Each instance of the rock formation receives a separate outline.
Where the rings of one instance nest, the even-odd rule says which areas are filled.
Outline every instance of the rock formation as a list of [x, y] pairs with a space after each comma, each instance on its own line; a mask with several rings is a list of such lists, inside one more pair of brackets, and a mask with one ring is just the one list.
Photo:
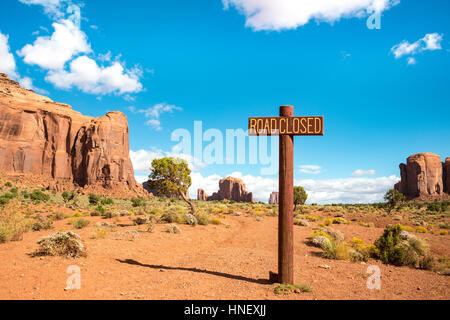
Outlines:
[[444, 188], [444, 192], [450, 194], [450, 157], [448, 158], [447, 158], [443, 166], [443, 174]]
[[394, 187], [409, 199], [419, 198], [420, 199], [433, 199], [446, 198], [445, 191], [443, 190], [447, 190], [448, 182], [445, 181], [444, 176], [446, 175], [448, 180], [448, 176], [446, 173], [448, 169], [447, 161], [443, 164], [441, 161], [441, 157], [432, 153], [419, 153], [409, 157], [406, 164], [400, 164], [401, 181]]
[[279, 202], [279, 193], [277, 192], [272, 192], [269, 199], [269, 204], [278, 204]]
[[202, 201], [207, 201], [208, 197], [208, 196], [203, 189], [198, 189], [197, 194], [197, 200]]
[[111, 190], [115, 189], [138, 190], [131, 161], [129, 157], [129, 132], [127, 119], [125, 115], [119, 112], [110, 112], [102, 117], [96, 118], [85, 116], [75, 111], [68, 105], [53, 102], [48, 98], [20, 87], [18, 83], [9, 79], [6, 74], [0, 74], [0, 174], [10, 176], [34, 176], [37, 180], [45, 181], [50, 188], [57, 189], [62, 185], [77, 185], [84, 188], [93, 187], [99, 187]]
[[221, 200], [232, 200], [238, 202], [253, 202], [253, 197], [252, 193], [247, 192], [245, 185], [241, 179], [230, 177], [222, 179], [219, 183], [219, 191], [215, 193], [211, 196], [207, 198], [208, 201]]

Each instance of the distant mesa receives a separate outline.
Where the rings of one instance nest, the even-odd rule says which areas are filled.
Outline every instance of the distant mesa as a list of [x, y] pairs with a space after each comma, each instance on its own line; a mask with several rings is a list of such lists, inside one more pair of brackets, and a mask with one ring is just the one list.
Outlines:
[[443, 163], [440, 156], [432, 153], [419, 153], [409, 157], [406, 164], [400, 164], [401, 181], [395, 185], [395, 189], [402, 193], [410, 200], [414, 199], [423, 200], [431, 200], [446, 199], [450, 198], [450, 158], [447, 158], [445, 162]]
[[223, 200], [241, 202], [254, 202], [253, 195], [251, 192], [247, 192], [245, 185], [241, 179], [235, 178], [230, 176], [219, 181], [219, 191], [214, 193], [210, 196], [207, 195], [203, 189], [199, 189], [197, 193], [197, 199], [203, 201], [212, 201], [217, 200], [221, 201]]
[[279, 202], [279, 193], [277, 192], [272, 192], [269, 199], [269, 204], [278, 204]]
[[208, 197], [208, 196], [204, 190], [202, 189], [198, 189], [197, 194], [197, 200], [202, 201], [207, 201]]
[[101, 192], [105, 190], [110, 194], [123, 191], [142, 192], [135, 180], [133, 167], [129, 155], [129, 130], [126, 116], [120, 112], [109, 112], [105, 116], [97, 118], [85, 116], [75, 111], [68, 105], [54, 102], [50, 99], [23, 88], [16, 82], [9, 79], [6, 74], [0, 74], [0, 175], [8, 177], [16, 177], [24, 182], [28, 181], [55, 190], [74, 188], [74, 186]]

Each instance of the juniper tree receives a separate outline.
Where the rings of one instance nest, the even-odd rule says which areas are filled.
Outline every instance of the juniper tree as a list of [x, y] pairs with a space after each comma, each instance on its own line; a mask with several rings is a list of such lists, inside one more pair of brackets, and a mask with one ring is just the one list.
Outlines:
[[186, 195], [188, 190], [192, 183], [191, 176], [190, 178], [191, 171], [188, 166], [187, 161], [181, 159], [169, 157], [152, 160], [152, 166], [148, 184], [149, 188], [153, 190], [157, 190], [158, 195], [170, 196], [179, 195], [182, 199], [188, 203], [191, 209], [191, 214], [196, 215], [196, 209], [192, 200]]

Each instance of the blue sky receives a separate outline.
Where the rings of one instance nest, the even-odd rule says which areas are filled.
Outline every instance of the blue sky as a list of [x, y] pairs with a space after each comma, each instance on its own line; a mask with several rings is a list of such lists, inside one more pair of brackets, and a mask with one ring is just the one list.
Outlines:
[[[367, 202], [381, 200], [382, 194], [399, 179], [398, 164], [414, 153], [433, 152], [447, 158], [450, 138], [449, 43], [450, 23], [448, 19], [450, 4], [447, 0], [421, 1], [360, 0], [356, 1], [339, 0], [333, 7], [325, 4], [315, 7], [302, 0], [262, 1], [234, 0], [165, 1], [47, 0], [3, 0], [2, 5], [3, 18], [0, 23], [0, 72], [7, 72], [23, 84], [58, 101], [70, 104], [76, 110], [91, 116], [103, 116], [107, 111], [120, 110], [128, 116], [130, 127], [130, 143], [137, 176], [144, 176], [152, 158], [169, 154], [176, 143], [171, 140], [171, 133], [180, 127], [193, 132], [194, 121], [202, 121], [204, 131], [213, 128], [225, 133], [226, 129], [246, 129], [249, 116], [277, 116], [279, 105], [294, 105], [296, 115], [325, 115], [325, 137], [295, 137], [295, 181], [305, 186], [310, 195], [310, 202]], [[216, 190], [219, 178], [232, 174], [243, 179], [259, 200], [266, 201], [269, 193], [277, 189], [277, 175], [261, 175], [261, 164], [226, 165], [202, 163], [187, 156], [194, 166], [192, 196], [201, 186], [209, 193]], [[381, 29], [369, 29], [365, 23], [373, 8], [381, 13]]]

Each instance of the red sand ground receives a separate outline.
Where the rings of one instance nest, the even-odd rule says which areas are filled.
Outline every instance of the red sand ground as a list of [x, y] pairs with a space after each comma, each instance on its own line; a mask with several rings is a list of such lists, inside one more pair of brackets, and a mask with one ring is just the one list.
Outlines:
[[[23, 241], [0, 244], [0, 299], [217, 299], [450, 299], [450, 278], [433, 272], [403, 267], [387, 266], [378, 261], [372, 260], [365, 264], [331, 260], [320, 257], [320, 249], [306, 245], [306, 240], [316, 226], [306, 227], [295, 226], [295, 278], [297, 283], [305, 283], [313, 287], [313, 292], [283, 296], [274, 295], [273, 291], [276, 285], [267, 281], [269, 271], [277, 271], [277, 217], [266, 217], [258, 223], [254, 218], [230, 216], [224, 221], [230, 225], [192, 227], [180, 224], [182, 234], [170, 234], [165, 231], [168, 225], [157, 225], [153, 233], [140, 233], [136, 241], [114, 240], [115, 235], [128, 230], [137, 230], [134, 226], [119, 227], [116, 233], [109, 233], [108, 239], [90, 240], [94, 222], [103, 221], [99, 218], [89, 218], [92, 222], [90, 226], [78, 231], [88, 249], [88, 258], [72, 259], [57, 257], [31, 258], [28, 254], [37, 249], [36, 239], [53, 231], [45, 231], [25, 234]], [[342, 231], [348, 239], [354, 236], [364, 239], [369, 244], [382, 234], [382, 228], [367, 228], [355, 225], [334, 225], [335, 229]], [[449, 256], [449, 236], [419, 235], [428, 240], [434, 254]], [[81, 267], [81, 290], [64, 291], [68, 275], [66, 271], [71, 264]], [[380, 291], [367, 289], [367, 267], [372, 264], [380, 267], [382, 272], [382, 286]], [[56, 230], [67, 227], [67, 220], [55, 222]], [[320, 265], [328, 265], [331, 269], [322, 269]]]

